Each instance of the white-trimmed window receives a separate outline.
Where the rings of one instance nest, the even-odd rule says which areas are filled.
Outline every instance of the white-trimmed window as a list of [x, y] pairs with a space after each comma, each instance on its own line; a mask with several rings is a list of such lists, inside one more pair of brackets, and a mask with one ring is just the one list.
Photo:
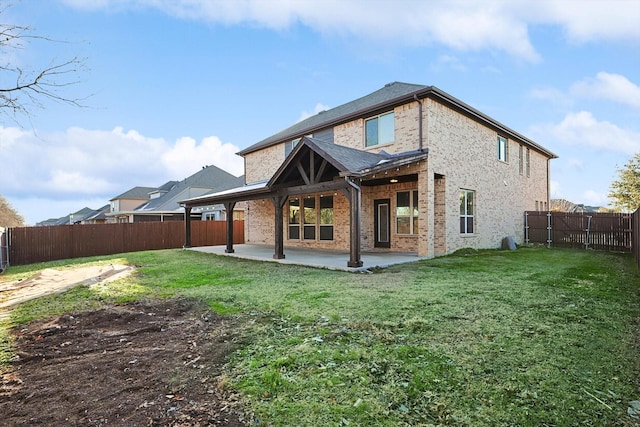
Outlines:
[[508, 141], [505, 137], [498, 135], [497, 140], [497, 154], [498, 160], [505, 162], [508, 162]]
[[290, 198], [288, 203], [289, 207], [288, 218], [288, 236], [290, 240], [333, 240], [333, 195], [322, 195], [320, 196], [305, 196]]
[[387, 144], [393, 142], [395, 138], [395, 117], [394, 112], [390, 112], [365, 120], [365, 147]]
[[530, 177], [530, 149], [528, 148], [526, 148], [525, 159], [525, 164], [526, 176], [529, 177]]
[[418, 206], [418, 190], [412, 190], [410, 191], [401, 191], [396, 193], [396, 234], [409, 235], [418, 234], [419, 229], [418, 216], [419, 211]]
[[460, 202], [460, 234], [467, 235], [474, 233], [475, 202], [475, 191], [469, 190], [461, 189], [459, 194]]

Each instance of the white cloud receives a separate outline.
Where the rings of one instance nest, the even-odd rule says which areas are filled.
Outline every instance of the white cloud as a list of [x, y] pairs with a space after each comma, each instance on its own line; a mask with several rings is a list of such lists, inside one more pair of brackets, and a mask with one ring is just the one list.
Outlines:
[[177, 140], [173, 147], [163, 153], [161, 157], [162, 165], [172, 174], [180, 179], [185, 178], [194, 173], [203, 166], [212, 164], [234, 175], [239, 176], [244, 173], [244, 164], [241, 158], [234, 154], [241, 150], [235, 145], [222, 143], [218, 137], [212, 136], [203, 139], [199, 145], [193, 138], [187, 137], [183, 137]]
[[588, 190], [583, 193], [583, 198], [584, 204], [598, 206], [605, 206], [609, 204], [609, 201], [606, 195], [593, 190]]
[[562, 27], [571, 41], [581, 42], [604, 39], [637, 42], [640, 38], [640, 10], [636, 0], [552, 0], [520, 1], [487, 0], [472, 2], [464, 0], [433, 0], [429, 2], [402, 0], [372, 3], [368, 0], [325, 0], [321, 2], [301, 1], [231, 0], [61, 0], [67, 4], [76, 8], [117, 10], [127, 8], [153, 7], [177, 18], [199, 20], [227, 25], [246, 24], [283, 31], [298, 22], [324, 35], [333, 36], [353, 35], [364, 38], [412, 46], [419, 46], [436, 43], [463, 51], [488, 49], [501, 51], [534, 63], [541, 58], [529, 38], [529, 28], [533, 25], [557, 25]]
[[533, 16], [537, 16], [541, 23], [554, 23], [562, 26], [568, 38], [575, 42], [585, 42], [597, 40], [624, 40], [637, 44], [640, 39], [640, 4], [635, 0], [609, 0], [605, 1], [597, 0], [540, 0], [533, 2], [519, 2], [530, 7]]
[[[438, 56], [435, 61], [431, 65], [432, 70], [441, 70], [445, 69], [447, 70], [451, 69], [457, 71], [465, 71], [466, 67], [463, 63], [458, 57], [451, 55], [444, 54]], [[489, 71], [494, 72], [498, 69], [486, 70]]]
[[299, 122], [317, 114], [323, 111], [329, 110], [331, 108], [321, 103], [317, 103], [314, 108], [311, 112], [305, 111], [302, 112], [300, 117], [298, 121]]
[[598, 121], [589, 111], [579, 111], [581, 112], [567, 114], [560, 124], [539, 126], [532, 131], [538, 136], [540, 140], [551, 140], [565, 144], [578, 145], [582, 148], [588, 147], [602, 150], [618, 152], [632, 155], [640, 150], [640, 133], [623, 129], [608, 121]]
[[529, 91], [529, 96], [532, 98], [550, 102], [554, 105], [557, 105], [563, 107], [567, 107], [571, 105], [572, 101], [569, 96], [564, 93], [556, 88], [548, 87], [538, 87]]
[[[186, 136], [173, 142], [160, 138], [147, 137], [134, 130], [125, 131], [119, 126], [110, 131], [100, 130], [89, 130], [75, 127], [63, 132], [35, 134], [15, 128], [0, 126], [0, 156], [2, 163], [0, 170], [1, 191], [4, 196], [13, 200], [19, 212], [36, 222], [54, 215], [47, 214], [47, 210], [60, 204], [54, 201], [66, 200], [68, 213], [84, 207], [87, 199], [101, 201], [89, 207], [96, 208], [105, 204], [110, 198], [135, 186], [159, 186], [170, 180], [184, 179], [200, 170], [204, 164], [213, 164], [239, 177], [243, 172], [243, 160], [235, 154], [240, 148], [228, 143], [223, 143], [215, 136], [206, 137], [200, 143]], [[37, 214], [21, 211], [17, 200], [46, 200], [50, 202], [37, 203], [41, 212]]]
[[604, 72], [599, 72], [595, 78], [588, 78], [573, 84], [570, 90], [573, 95], [578, 96], [606, 99], [636, 108], [640, 109], [640, 87], [629, 80], [625, 76]]
[[567, 166], [570, 170], [574, 170], [580, 172], [584, 171], [584, 163], [582, 159], [573, 158], [569, 158], [567, 161]]

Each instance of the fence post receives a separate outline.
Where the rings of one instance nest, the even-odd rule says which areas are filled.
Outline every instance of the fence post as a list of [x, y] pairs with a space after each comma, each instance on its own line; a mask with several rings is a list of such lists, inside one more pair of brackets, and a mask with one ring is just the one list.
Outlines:
[[588, 222], [586, 233], [585, 250], [588, 250], [589, 248], [590, 229], [592, 216], [587, 216]]
[[[4, 251], [5, 243], [4, 245], [5, 239], [5, 232], [4, 228], [0, 227], [0, 273], [4, 272], [5, 266], [5, 262], [4, 264], [5, 257], [4, 253], [6, 252]], [[7, 257], [8, 255], [8, 250], [7, 252]], [[8, 266], [8, 261], [7, 264]]]
[[551, 248], [552, 238], [552, 234], [551, 236], [552, 230], [552, 216], [551, 212], [547, 212], [547, 244], [548, 248]]
[[525, 244], [528, 244], [529, 242], [529, 233], [528, 216], [528, 212], [525, 211]]

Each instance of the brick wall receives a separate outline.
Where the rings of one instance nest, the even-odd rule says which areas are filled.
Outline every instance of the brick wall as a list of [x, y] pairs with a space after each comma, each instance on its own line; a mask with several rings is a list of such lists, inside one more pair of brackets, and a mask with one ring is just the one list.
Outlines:
[[[509, 162], [502, 162], [497, 159], [497, 132], [430, 99], [426, 103], [427, 123], [427, 146], [429, 150], [429, 173], [444, 175], [446, 182], [444, 186], [446, 211], [445, 217], [446, 227], [445, 239], [447, 254], [462, 247], [485, 248], [498, 247], [505, 236], [514, 236], [518, 242], [523, 242], [523, 211], [535, 207], [535, 200], [548, 201], [547, 170], [548, 164], [545, 156], [531, 149], [531, 176], [520, 175], [518, 161], [518, 142], [509, 139]], [[462, 236], [459, 232], [459, 189], [475, 190], [476, 203], [475, 234], [471, 236]]]
[[248, 154], [245, 157], [245, 180], [247, 184], [251, 184], [257, 182], [270, 179], [274, 174], [283, 162], [285, 158], [284, 153], [284, 144], [277, 144], [277, 145], [263, 149], [259, 151]]
[[[398, 171], [388, 171], [387, 176], [418, 173], [418, 182], [362, 188], [362, 250], [374, 248], [373, 200], [387, 198], [391, 199], [391, 250], [418, 252], [422, 257], [450, 253], [462, 247], [483, 248], [498, 248], [504, 236], [514, 236], [517, 242], [523, 242], [523, 211], [536, 209], [536, 201], [543, 204], [548, 202], [548, 159], [542, 154], [530, 148], [530, 176], [519, 173], [518, 141], [508, 140], [509, 156], [508, 163], [497, 160], [497, 131], [465, 116], [431, 99], [424, 99], [423, 104], [423, 131], [424, 147], [430, 151], [428, 159]], [[411, 102], [395, 109], [395, 143], [367, 148], [374, 153], [384, 149], [390, 154], [418, 149], [418, 103]], [[349, 248], [349, 203], [340, 191], [334, 194], [334, 241], [292, 241], [287, 238], [287, 206], [284, 219], [285, 245], [310, 246], [345, 250]], [[273, 244], [274, 208], [270, 201], [254, 201], [248, 203], [245, 236], [247, 243]], [[404, 236], [396, 234], [395, 217], [396, 191], [417, 189], [419, 193], [419, 236]], [[284, 160], [284, 145], [280, 144], [245, 156], [247, 183], [269, 179]], [[334, 143], [364, 150], [364, 119], [357, 120], [334, 127]], [[468, 236], [461, 235], [459, 229], [459, 193], [461, 189], [473, 190], [475, 194], [475, 234]]]
[[[325, 193], [333, 196], [334, 222], [334, 241], [297, 239], [293, 240], [288, 238], [288, 201], [284, 208], [283, 216], [284, 242], [285, 246], [308, 247], [316, 247], [326, 249], [349, 250], [350, 229], [349, 224], [350, 207], [349, 202], [341, 191], [333, 193]], [[245, 222], [245, 242], [253, 244], [265, 244], [270, 245], [275, 243], [273, 232], [275, 226], [274, 221], [275, 209], [270, 201], [266, 200], [248, 201], [248, 216]], [[295, 197], [305, 197], [305, 195]], [[311, 195], [315, 196], [320, 193]]]

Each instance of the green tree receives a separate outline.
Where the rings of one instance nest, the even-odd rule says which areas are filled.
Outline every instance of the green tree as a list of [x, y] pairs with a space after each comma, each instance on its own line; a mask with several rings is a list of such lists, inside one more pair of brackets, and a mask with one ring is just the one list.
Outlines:
[[629, 212], [633, 212], [640, 207], [640, 152], [630, 159], [626, 166], [618, 170], [619, 178], [611, 183], [611, 188], [608, 195], [613, 202], [614, 209]]

